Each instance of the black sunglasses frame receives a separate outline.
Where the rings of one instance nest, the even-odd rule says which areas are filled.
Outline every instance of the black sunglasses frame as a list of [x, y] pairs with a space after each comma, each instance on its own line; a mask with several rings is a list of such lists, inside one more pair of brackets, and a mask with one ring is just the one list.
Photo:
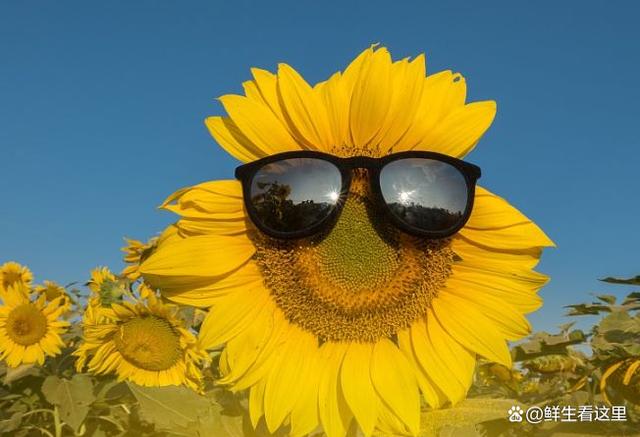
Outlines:
[[[476, 181], [482, 176], [480, 167], [448, 155], [427, 151], [408, 151], [391, 154], [377, 158], [358, 156], [344, 158], [321, 152], [300, 150], [271, 155], [249, 163], [238, 166], [235, 170], [235, 176], [242, 184], [244, 202], [248, 215], [256, 227], [265, 234], [277, 239], [297, 239], [309, 237], [320, 232], [339, 215], [350, 188], [352, 177], [352, 170], [358, 168], [368, 169], [372, 193], [375, 201], [385, 213], [387, 217], [398, 229], [415, 236], [433, 239], [445, 238], [454, 234], [464, 226], [470, 217], [473, 208]], [[321, 221], [305, 229], [289, 232], [282, 232], [271, 229], [262, 224], [251, 202], [251, 189], [254, 177], [261, 168], [268, 164], [295, 158], [307, 158], [323, 160], [335, 165], [341, 174], [342, 184], [339, 198], [329, 214]], [[464, 177], [467, 188], [467, 202], [464, 213], [459, 222], [451, 228], [440, 231], [427, 231], [408, 224], [396, 216], [391, 210], [384, 199], [380, 184], [380, 174], [385, 165], [400, 160], [408, 158], [423, 158], [447, 163], [457, 169]]]

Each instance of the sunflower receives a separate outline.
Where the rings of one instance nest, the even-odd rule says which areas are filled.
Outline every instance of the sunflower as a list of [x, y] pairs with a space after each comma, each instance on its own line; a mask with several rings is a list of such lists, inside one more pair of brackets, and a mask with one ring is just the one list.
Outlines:
[[196, 390], [201, 390], [202, 373], [197, 365], [208, 360], [208, 355], [199, 345], [194, 334], [184, 327], [177, 315], [177, 306], [163, 304], [147, 286], [141, 285], [139, 289], [140, 297], [131, 302], [125, 300], [110, 303], [110, 312], [99, 312], [95, 305], [88, 305], [83, 321], [84, 334], [83, 341], [74, 353], [77, 358], [76, 369], [81, 372], [86, 366], [89, 372], [98, 375], [116, 373], [119, 380], [129, 380], [140, 385], [149, 386], [185, 385]]
[[33, 273], [25, 266], [23, 266], [16, 262], [5, 262], [0, 268], [0, 296], [12, 286], [16, 284], [23, 284], [27, 286], [30, 286], [33, 280]]
[[107, 267], [99, 267], [91, 271], [91, 278], [86, 284], [92, 292], [89, 298], [89, 306], [100, 307], [108, 309], [111, 303], [120, 301], [127, 292], [126, 284], [121, 279], [116, 277]]
[[[531, 331], [525, 315], [543, 304], [537, 293], [548, 277], [533, 271], [544, 247], [554, 245], [538, 226], [503, 199], [483, 188], [477, 188], [474, 211], [466, 226], [451, 238], [430, 241], [403, 234], [382, 223], [371, 223], [368, 193], [350, 193], [336, 224], [321, 241], [299, 240], [292, 242], [271, 239], [257, 231], [245, 214], [240, 182], [221, 179], [182, 189], [168, 198], [163, 207], [180, 215], [172, 238], [165, 240], [139, 268], [144, 278], [174, 302], [211, 308], [199, 332], [205, 347], [224, 347], [220, 359], [221, 381], [234, 390], [250, 389], [249, 410], [254, 427], [263, 417], [270, 432], [284, 425], [292, 436], [302, 436], [321, 426], [329, 437], [343, 437], [354, 420], [366, 436], [377, 430], [415, 436], [419, 432], [420, 396], [433, 408], [463, 400], [470, 386], [477, 355], [511, 368], [507, 341], [522, 338]], [[333, 74], [327, 81], [311, 86], [291, 67], [281, 63], [276, 74], [252, 68], [253, 79], [243, 83], [245, 95], [227, 95], [219, 98], [229, 116], [209, 117], [205, 123], [221, 147], [245, 163], [282, 151], [317, 150], [340, 156], [365, 155], [375, 157], [407, 150], [430, 150], [460, 158], [472, 150], [494, 118], [496, 106], [492, 101], [466, 103], [466, 81], [460, 74], [444, 71], [426, 77], [424, 56], [393, 62], [386, 48], [371, 47], [358, 56], [344, 71]]]
[[125, 251], [124, 261], [128, 264], [120, 274], [132, 281], [136, 281], [140, 277], [139, 268], [140, 263], [146, 259], [154, 250], [158, 241], [158, 238], [152, 238], [146, 244], [138, 240], [130, 239], [125, 239], [127, 246], [121, 250]]
[[607, 393], [607, 387], [610, 385], [615, 389], [626, 399], [636, 404], [640, 405], [640, 357], [631, 357], [616, 362], [605, 370], [600, 381], [600, 389], [604, 399], [607, 403], [612, 404]]
[[72, 301], [65, 288], [53, 281], [44, 280], [42, 285], [38, 285], [34, 287], [34, 291], [40, 295], [44, 295], [47, 301], [51, 301], [59, 297], [63, 298], [62, 299], [62, 305], [67, 309], [71, 309]]
[[5, 360], [9, 367], [16, 367], [22, 364], [29, 364], [34, 363], [43, 364], [46, 356], [55, 356], [59, 354], [64, 344], [61, 336], [69, 326], [69, 322], [59, 319], [68, 308], [64, 296], [57, 297], [48, 302], [45, 295], [40, 295], [35, 299], [28, 286], [23, 283], [16, 283], [8, 288], [2, 297], [3, 304], [0, 308], [0, 360]]

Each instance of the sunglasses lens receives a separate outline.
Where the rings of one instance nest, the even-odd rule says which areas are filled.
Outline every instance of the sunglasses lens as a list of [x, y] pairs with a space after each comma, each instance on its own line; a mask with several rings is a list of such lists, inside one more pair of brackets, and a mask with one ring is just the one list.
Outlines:
[[338, 201], [341, 192], [342, 178], [339, 169], [333, 164], [324, 160], [312, 158], [290, 158], [263, 165], [255, 174], [251, 183], [250, 199], [254, 214], [254, 218], [258, 220], [263, 227], [279, 233], [294, 233], [303, 231], [321, 222], [330, 215]]
[[468, 196], [468, 190], [465, 177], [457, 168], [447, 163], [435, 160], [423, 158], [406, 158], [391, 162], [383, 167], [380, 174], [380, 182], [383, 198], [393, 214], [399, 219], [412, 227], [429, 232], [442, 232], [452, 229], [462, 221], [467, 206]]

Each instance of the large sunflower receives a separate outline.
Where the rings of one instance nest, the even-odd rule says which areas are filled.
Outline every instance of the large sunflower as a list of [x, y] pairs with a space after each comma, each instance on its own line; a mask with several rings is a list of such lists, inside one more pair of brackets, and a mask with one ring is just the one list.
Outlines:
[[43, 364], [46, 356], [54, 356], [59, 354], [64, 344], [61, 336], [69, 326], [69, 322], [59, 319], [68, 308], [66, 297], [62, 294], [48, 302], [45, 295], [40, 294], [36, 297], [24, 283], [18, 283], [7, 288], [2, 296], [3, 305], [0, 305], [0, 360], [5, 360], [9, 367], [16, 367], [22, 364], [29, 364], [34, 363]]
[[[177, 306], [162, 303], [148, 287], [142, 285], [139, 289], [140, 296], [132, 299], [111, 302], [108, 306], [108, 311], [94, 301], [88, 304], [83, 319], [83, 341], [74, 353], [77, 358], [76, 369], [81, 372], [86, 366], [89, 372], [95, 374], [117, 374], [119, 380], [127, 380], [146, 386], [184, 385], [201, 391], [202, 375], [199, 364], [208, 360], [208, 355], [199, 345], [194, 334], [187, 329], [177, 315]], [[112, 276], [107, 269], [94, 271], [93, 277], [100, 279]]]
[[[463, 400], [471, 383], [477, 354], [506, 366], [512, 366], [507, 341], [525, 337], [531, 329], [523, 314], [538, 309], [542, 302], [537, 292], [548, 279], [534, 270], [543, 247], [553, 245], [547, 236], [531, 221], [503, 199], [482, 188], [477, 188], [473, 214], [463, 229], [447, 240], [428, 241], [402, 234], [384, 223], [371, 223], [367, 191], [349, 194], [338, 222], [320, 242], [273, 240], [258, 232], [245, 215], [240, 183], [234, 180], [206, 182], [174, 193], [163, 206], [181, 216], [171, 237], [163, 241], [141, 267], [142, 276], [175, 302], [211, 308], [200, 332], [206, 347], [225, 346], [220, 361], [222, 380], [234, 390], [250, 389], [250, 415], [254, 425], [263, 417], [270, 431], [288, 425], [291, 436], [301, 436], [321, 426], [329, 437], [343, 437], [354, 420], [367, 436], [375, 430], [416, 435], [419, 429], [420, 393], [432, 408]], [[206, 124], [219, 145], [244, 163], [287, 150], [318, 150], [341, 156], [369, 155], [374, 157], [407, 150], [429, 150], [461, 158], [474, 147], [495, 117], [495, 102], [487, 101], [465, 104], [466, 84], [462, 75], [446, 71], [425, 77], [425, 57], [393, 62], [387, 49], [369, 47], [343, 71], [312, 87], [289, 65], [280, 64], [277, 74], [253, 68], [254, 79], [243, 83], [246, 96], [227, 95], [220, 98], [229, 116], [208, 118]]]

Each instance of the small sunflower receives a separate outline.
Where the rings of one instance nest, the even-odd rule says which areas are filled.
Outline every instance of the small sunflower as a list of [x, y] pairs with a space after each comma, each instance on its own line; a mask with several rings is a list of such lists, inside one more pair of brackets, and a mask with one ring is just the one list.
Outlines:
[[[463, 229], [445, 240], [429, 240], [407, 236], [369, 214], [370, 198], [362, 183], [352, 185], [359, 191], [349, 193], [338, 220], [322, 240], [277, 241], [257, 231], [245, 213], [241, 184], [234, 180], [210, 181], [173, 193], [162, 206], [182, 216], [170, 235], [140, 267], [141, 275], [167, 298], [180, 303], [211, 308], [199, 335], [207, 347], [225, 346], [220, 359], [222, 381], [234, 390], [250, 389], [249, 410], [254, 426], [263, 417], [270, 432], [287, 425], [291, 436], [302, 436], [321, 426], [329, 437], [343, 437], [354, 420], [367, 437], [377, 428], [385, 432], [414, 435], [419, 431], [420, 393], [432, 408], [463, 400], [470, 386], [477, 356], [511, 367], [507, 341], [526, 337], [531, 327], [524, 316], [543, 304], [537, 293], [548, 277], [533, 271], [544, 247], [554, 244], [537, 226], [504, 199], [478, 186], [473, 213]], [[424, 56], [393, 62], [387, 49], [370, 47], [341, 72], [312, 87], [289, 65], [280, 64], [277, 74], [252, 68], [253, 79], [243, 83], [245, 95], [227, 95], [219, 98], [229, 116], [209, 117], [206, 124], [219, 145], [243, 163], [284, 151], [316, 150], [344, 157], [365, 155], [375, 157], [408, 150], [433, 151], [460, 158], [473, 149], [494, 118], [496, 106], [492, 101], [466, 103], [466, 82], [460, 74], [444, 71], [426, 77]]]
[[55, 356], [59, 354], [64, 344], [61, 336], [69, 326], [69, 322], [59, 319], [68, 308], [64, 296], [57, 297], [48, 302], [45, 295], [40, 295], [35, 298], [28, 287], [23, 283], [13, 283], [2, 296], [3, 304], [0, 308], [0, 360], [5, 360], [8, 366], [16, 367], [22, 364], [29, 364], [34, 363], [43, 364], [46, 356]]
[[86, 284], [92, 292], [89, 298], [89, 305], [100, 307], [109, 308], [110, 304], [116, 302], [120, 301], [127, 292], [126, 284], [106, 267], [98, 267], [91, 272], [91, 278]]
[[0, 268], [0, 295], [14, 285], [19, 284], [23, 284], [27, 286], [30, 286], [33, 280], [33, 273], [25, 266], [23, 266], [16, 262], [5, 262]]
[[604, 399], [607, 403], [611, 404], [607, 392], [607, 387], [610, 385], [620, 393], [626, 399], [640, 406], [640, 357], [631, 357], [619, 361], [608, 367], [603, 374], [600, 383], [600, 389]]
[[44, 295], [47, 301], [51, 301], [59, 297], [62, 297], [62, 305], [69, 309], [71, 308], [72, 301], [65, 288], [53, 281], [44, 280], [42, 285], [38, 285], [34, 287], [34, 291], [40, 295]]
[[127, 265], [120, 274], [132, 281], [136, 281], [140, 277], [139, 268], [140, 263], [144, 261], [154, 250], [158, 242], [158, 238], [152, 238], [146, 244], [138, 240], [130, 239], [126, 239], [127, 245], [126, 247], [122, 249], [125, 253], [124, 260]]
[[76, 369], [81, 372], [86, 366], [89, 372], [95, 374], [117, 374], [119, 380], [129, 380], [140, 385], [149, 386], [185, 385], [200, 391], [202, 375], [198, 365], [208, 359], [207, 353], [200, 347], [194, 334], [184, 327], [177, 315], [177, 306], [164, 304], [145, 285], [141, 285], [139, 291], [141, 296], [132, 302], [124, 300], [110, 303], [110, 312], [99, 312], [95, 305], [88, 305], [83, 322], [84, 333], [82, 342], [74, 354], [77, 358]]

